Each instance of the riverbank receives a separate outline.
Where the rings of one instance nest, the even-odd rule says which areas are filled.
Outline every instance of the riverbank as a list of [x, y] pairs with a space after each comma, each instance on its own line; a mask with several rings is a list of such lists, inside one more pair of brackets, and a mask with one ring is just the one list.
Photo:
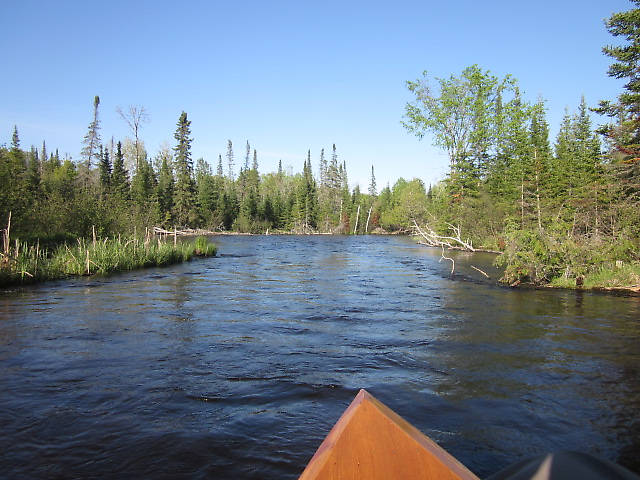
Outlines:
[[194, 241], [176, 242], [172, 239], [162, 239], [158, 237], [147, 236], [146, 238], [133, 237], [125, 239], [119, 237], [89, 240], [79, 239], [71, 245], [65, 243], [50, 251], [40, 248], [39, 244], [33, 245], [17, 241], [12, 248], [5, 241], [4, 250], [0, 255], [0, 288], [5, 287], [30, 284], [74, 276], [107, 275], [112, 273], [156, 266], [164, 266], [190, 260], [195, 256], [215, 256], [218, 248], [205, 237], [197, 237]]

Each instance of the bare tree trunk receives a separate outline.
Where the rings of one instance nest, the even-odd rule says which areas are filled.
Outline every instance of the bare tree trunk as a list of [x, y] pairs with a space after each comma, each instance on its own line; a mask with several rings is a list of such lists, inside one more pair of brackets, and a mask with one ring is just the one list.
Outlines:
[[521, 228], [524, 229], [524, 176], [522, 176], [521, 183]]
[[356, 220], [354, 228], [354, 235], [356, 234], [358, 225], [360, 210], [360, 205], [358, 205]]
[[539, 189], [539, 170], [537, 162], [537, 150], [534, 150], [534, 160], [536, 167], [536, 196], [537, 218], [539, 231], [542, 231], [541, 216], [540, 196]]
[[429, 246], [446, 246], [449, 248], [454, 248], [451, 242], [458, 244], [458, 248], [469, 251], [475, 251], [470, 241], [463, 241], [461, 238], [461, 230], [460, 226], [455, 226], [451, 224], [448, 224], [449, 228], [453, 231], [455, 236], [446, 236], [438, 235], [428, 224], [422, 229], [415, 220], [413, 220], [415, 229], [424, 239]]
[[365, 229], [365, 234], [369, 233], [368, 232], [368, 227], [371, 214], [372, 210], [372, 205], [369, 210], [367, 219]]
[[598, 237], [599, 235], [599, 227], [598, 206], [598, 188], [596, 185], [595, 194], [595, 236]]

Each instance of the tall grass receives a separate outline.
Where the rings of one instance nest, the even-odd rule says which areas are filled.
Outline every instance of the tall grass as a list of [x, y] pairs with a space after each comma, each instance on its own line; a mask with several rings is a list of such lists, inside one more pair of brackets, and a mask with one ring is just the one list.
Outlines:
[[174, 246], [173, 240], [167, 241], [151, 237], [144, 239], [132, 237], [124, 240], [119, 237], [92, 240], [80, 239], [70, 245], [65, 243], [50, 252], [35, 245], [29, 245], [25, 242], [16, 242], [14, 246], [5, 250], [0, 259], [0, 286], [18, 285], [62, 278], [69, 276], [90, 275], [104, 275], [116, 272], [155, 266], [163, 266], [190, 260], [194, 256], [215, 256], [218, 248], [205, 237], [199, 237], [192, 241], [177, 242]]
[[[628, 288], [636, 288], [640, 287], [640, 263], [625, 263], [618, 266], [614, 264], [606, 264], [602, 266], [597, 270], [584, 275], [582, 288], [586, 289], [599, 288], [623, 289]], [[561, 276], [552, 280], [551, 285], [555, 287], [566, 288], [577, 288], [576, 282], [575, 278], [569, 278]]]

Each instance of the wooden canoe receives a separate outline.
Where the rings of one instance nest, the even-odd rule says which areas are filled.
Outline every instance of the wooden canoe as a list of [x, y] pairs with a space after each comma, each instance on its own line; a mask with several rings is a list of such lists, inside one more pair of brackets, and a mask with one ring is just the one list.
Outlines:
[[361, 390], [326, 437], [298, 480], [354, 480], [358, 479], [379, 480], [399, 479], [408, 480], [420, 479], [467, 480], [480, 480], [475, 475], [433, 441], [364, 390]]

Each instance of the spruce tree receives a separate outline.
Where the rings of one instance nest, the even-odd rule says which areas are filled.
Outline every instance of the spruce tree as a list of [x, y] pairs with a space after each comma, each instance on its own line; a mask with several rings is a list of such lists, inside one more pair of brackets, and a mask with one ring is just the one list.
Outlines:
[[217, 176], [221, 177], [223, 176], [223, 172], [222, 157], [220, 154], [218, 160], [217, 170], [216, 172]]
[[116, 151], [113, 163], [113, 168], [111, 178], [111, 191], [118, 197], [121, 202], [127, 199], [129, 194], [129, 184], [128, 173], [124, 165], [124, 157], [122, 151], [122, 146], [121, 142], [117, 142]]
[[171, 160], [167, 155], [162, 155], [160, 168], [158, 173], [157, 196], [161, 217], [161, 222], [167, 226], [171, 226], [172, 217], [172, 213], [174, 205], [173, 199], [174, 193], [174, 179], [172, 169], [170, 164]]
[[372, 164], [371, 171], [371, 177], [368, 192], [371, 197], [375, 197], [377, 194], [376, 185], [376, 181], [374, 171], [374, 167]]
[[252, 170], [256, 172], [258, 171], [258, 165], [257, 152], [255, 148], [253, 151], [253, 155]]
[[100, 184], [103, 192], [107, 192], [109, 188], [111, 182], [112, 170], [112, 166], [110, 158], [108, 149], [104, 149], [100, 158], [99, 170], [100, 178]]
[[251, 154], [251, 147], [248, 140], [246, 142], [246, 150], [245, 157], [244, 170], [247, 171], [249, 170], [249, 165]]
[[100, 99], [97, 95], [94, 97], [93, 108], [93, 119], [88, 128], [88, 131], [83, 140], [83, 144], [84, 146], [81, 152], [85, 162], [84, 165], [87, 171], [91, 169], [92, 165], [92, 160], [96, 153], [101, 141], [99, 132], [100, 128], [98, 112], [98, 108], [100, 103]]
[[227, 152], [226, 157], [227, 155], [228, 171], [228, 177], [231, 182], [233, 182], [235, 177], [234, 172], [234, 158], [232, 141], [228, 139], [227, 148]]
[[182, 226], [187, 226], [192, 224], [197, 218], [195, 207], [196, 207], [196, 201], [195, 184], [193, 178], [193, 165], [191, 157], [191, 149], [190, 126], [191, 122], [188, 120], [186, 112], [183, 111], [179, 118], [174, 136], [177, 143], [174, 149], [175, 153], [175, 157], [174, 162], [176, 177], [174, 199], [174, 219]]
[[327, 169], [328, 167], [324, 152], [324, 148], [322, 148], [320, 154], [319, 166], [320, 178], [320, 185], [324, 187], [327, 183]]
[[[624, 90], [618, 97], [617, 102], [601, 101], [596, 111], [613, 118], [617, 122], [607, 125], [599, 130], [612, 142], [615, 153], [628, 160], [632, 159], [632, 163], [636, 163], [640, 157], [640, 8], [634, 8], [628, 11], [614, 14], [606, 22], [607, 29], [615, 37], [622, 37], [623, 41], [621, 45], [613, 46], [606, 46], [602, 49], [604, 54], [610, 57], [615, 61], [609, 66], [608, 75], [614, 78], [625, 80]], [[638, 7], [640, 6], [640, 0], [630, 0]]]

